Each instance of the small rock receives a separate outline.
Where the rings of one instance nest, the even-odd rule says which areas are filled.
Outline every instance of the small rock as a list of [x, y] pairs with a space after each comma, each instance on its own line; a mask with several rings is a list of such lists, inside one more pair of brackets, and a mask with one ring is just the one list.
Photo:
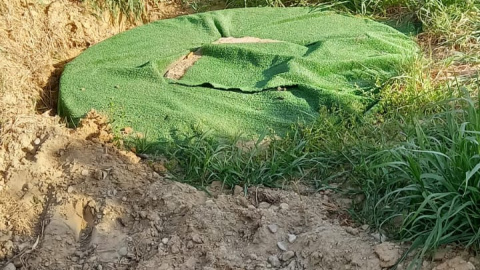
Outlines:
[[147, 212], [145, 211], [140, 211], [140, 213], [139, 214], [142, 219], [145, 219], [147, 216]]
[[14, 264], [12, 263], [10, 263], [6, 265], [3, 269], [4, 270], [16, 270], [16, 268]]
[[98, 265], [97, 268], [97, 270], [103, 270], [103, 269], [102, 265]]
[[67, 192], [70, 193], [72, 193], [75, 189], [75, 187], [74, 186], [70, 186], [67, 188]]
[[350, 227], [346, 227], [345, 230], [346, 232], [352, 235], [358, 235], [359, 231], [358, 229]]
[[289, 209], [289, 205], [286, 203], [281, 203], [280, 205], [280, 209], [284, 210], [288, 210]]
[[271, 255], [270, 257], [269, 255], [268, 261], [271, 265], [275, 267], [279, 267], [281, 265], [280, 261], [276, 255]]
[[244, 193], [244, 191], [242, 187], [237, 185], [234, 188], [234, 193], [233, 191], [234, 196], [236, 196], [243, 195]]
[[123, 196], [125, 197], [122, 197], [122, 201], [125, 202], [127, 201], [127, 197]]
[[88, 169], [84, 169], [81, 171], [81, 175], [84, 176], [88, 176], [89, 174], [89, 170]]
[[201, 244], [203, 243], [203, 241], [199, 234], [195, 234], [192, 236], [192, 240], [194, 243]]
[[283, 253], [281, 257], [282, 262], [283, 261], [287, 261], [294, 257], [295, 255], [294, 251], [287, 251]]
[[56, 242], [57, 241], [61, 241], [62, 239], [62, 237], [58, 235], [55, 237]]
[[378, 233], [372, 233], [371, 236], [376, 240], [382, 243], [388, 240], [386, 236], [384, 234], [380, 233], [376, 232]]
[[127, 255], [128, 253], [128, 248], [126, 247], [122, 247], [117, 251], [119, 255], [123, 257]]
[[393, 243], [385, 242], [376, 246], [375, 246], [374, 250], [380, 260], [380, 266], [383, 268], [388, 268], [392, 266], [397, 262], [400, 257], [400, 253]]
[[37, 137], [34, 141], [34, 144], [38, 146], [39, 144], [40, 146], [41, 140], [41, 139]]
[[249, 255], [249, 258], [252, 260], [258, 260], [258, 256], [257, 255], [252, 253], [252, 254]]
[[215, 204], [216, 203], [212, 200], [210, 199], [205, 201], [205, 205], [209, 207], [213, 207]]
[[167, 244], [169, 242], [169, 238], [164, 238], [161, 240], [163, 244]]
[[276, 233], [278, 230], [278, 225], [274, 224], [271, 224], [267, 226], [271, 233]]
[[363, 231], [367, 231], [369, 229], [369, 225], [367, 224], [365, 224], [360, 227]]
[[278, 248], [283, 251], [287, 251], [287, 247], [285, 243], [283, 242], [278, 242], [277, 245]]
[[293, 243], [297, 238], [297, 236], [293, 234], [288, 234], [288, 241], [289, 243]]
[[258, 204], [258, 208], [263, 209], [267, 209], [272, 205], [267, 202], [261, 202]]

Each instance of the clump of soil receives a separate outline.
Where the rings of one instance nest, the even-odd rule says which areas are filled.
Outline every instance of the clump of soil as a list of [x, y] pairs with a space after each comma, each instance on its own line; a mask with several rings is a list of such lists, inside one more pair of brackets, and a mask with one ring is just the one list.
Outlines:
[[[50, 112], [63, 65], [87, 47], [134, 25], [115, 26], [90, 14], [87, 9], [76, 2], [64, 1], [11, 0], [0, 2], [0, 85], [0, 193], [0, 269], [239, 269], [379, 269], [390, 266], [404, 248], [393, 243], [382, 243], [370, 234], [367, 226], [358, 227], [344, 218], [344, 210], [338, 206], [332, 192], [309, 193], [261, 188], [249, 188], [246, 196], [242, 187], [237, 187], [233, 190], [224, 190], [219, 182], [210, 186], [211, 196], [190, 186], [172, 181], [160, 161], [145, 162], [131, 152], [123, 151], [113, 146], [107, 119], [91, 111], [76, 129], [67, 129], [61, 120]], [[435, 257], [436, 262], [424, 264], [424, 269], [458, 269], [474, 269], [478, 262], [467, 254], [450, 251]]]

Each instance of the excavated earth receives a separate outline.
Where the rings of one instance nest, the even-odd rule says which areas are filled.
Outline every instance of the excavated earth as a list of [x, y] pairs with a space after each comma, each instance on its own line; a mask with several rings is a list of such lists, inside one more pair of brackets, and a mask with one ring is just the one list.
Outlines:
[[[287, 190], [257, 188], [226, 190], [217, 182], [209, 188], [211, 195], [187, 185], [172, 181], [162, 162], [145, 162], [132, 153], [120, 150], [112, 145], [113, 136], [105, 118], [92, 111], [78, 129], [68, 129], [54, 111], [59, 77], [64, 65], [86, 48], [108, 37], [135, 26], [124, 19], [111, 23], [107, 14], [95, 15], [76, 1], [9, 0], [0, 2], [0, 269], [204, 269], [360, 269], [371, 270], [392, 267], [406, 247], [387, 241], [364, 225], [352, 223], [345, 210], [350, 200], [329, 192], [311, 192], [305, 187], [293, 187]], [[429, 261], [424, 262], [423, 269], [473, 269], [479, 264], [476, 258], [453, 247], [444, 247]], [[159, 7], [149, 7], [147, 20], [166, 18], [190, 12], [183, 5], [173, 2], [165, 2]]]

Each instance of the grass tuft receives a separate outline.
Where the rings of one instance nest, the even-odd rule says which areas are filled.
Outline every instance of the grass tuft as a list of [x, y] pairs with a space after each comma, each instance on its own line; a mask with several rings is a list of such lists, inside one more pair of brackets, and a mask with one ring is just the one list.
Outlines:
[[480, 234], [478, 230], [480, 223], [480, 207], [477, 203], [480, 199], [480, 112], [478, 108], [478, 99], [473, 99], [465, 90], [463, 98], [451, 100], [442, 104], [443, 112], [419, 119], [415, 119], [404, 129], [407, 141], [389, 150], [378, 152], [368, 158], [363, 167], [367, 180], [362, 183], [366, 198], [363, 209], [367, 221], [379, 228], [388, 231], [396, 238], [417, 243], [420, 248], [420, 257], [427, 255], [429, 251], [435, 250], [444, 244], [457, 243], [470, 247], [480, 245]]

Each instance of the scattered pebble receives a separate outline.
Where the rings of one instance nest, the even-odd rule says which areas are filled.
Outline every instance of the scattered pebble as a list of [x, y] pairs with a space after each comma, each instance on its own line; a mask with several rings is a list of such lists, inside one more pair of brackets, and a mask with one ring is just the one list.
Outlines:
[[88, 176], [89, 174], [89, 170], [88, 169], [84, 169], [81, 171], [81, 175], [84, 176]]
[[267, 226], [271, 233], [276, 233], [278, 230], [278, 225], [274, 224], [271, 224]]
[[388, 240], [386, 236], [384, 234], [380, 233], [376, 232], [378, 233], [372, 233], [371, 235], [374, 239], [383, 243], [384, 242]]
[[122, 256], [122, 257], [127, 255], [128, 253], [128, 248], [126, 247], [122, 247], [117, 251], [120, 256]]
[[214, 201], [209, 199], [210, 200], [206, 200], [205, 202], [206, 206], [211, 207], [213, 207], [215, 205]]
[[163, 244], [167, 244], [169, 242], [169, 238], [164, 238], [161, 240]]
[[62, 239], [62, 237], [58, 235], [55, 237], [56, 242], [57, 241], [61, 241]]
[[34, 141], [35, 146], [36, 145], [40, 145], [41, 141], [41, 139], [37, 137]]
[[14, 264], [12, 263], [10, 263], [6, 265], [3, 269], [4, 270], [16, 270], [16, 268]]
[[67, 188], [67, 192], [70, 193], [72, 193], [75, 189], [75, 187], [74, 186], [70, 186]]
[[270, 257], [269, 255], [268, 261], [271, 265], [275, 267], [279, 267], [281, 265], [280, 261], [276, 255], [271, 255]]
[[280, 205], [280, 209], [284, 210], [288, 210], [289, 209], [289, 205], [286, 203], [281, 203]]
[[249, 258], [252, 260], [258, 260], [258, 256], [255, 254], [253, 253], [249, 255]]
[[287, 251], [287, 247], [285, 243], [283, 242], [278, 242], [277, 245], [278, 248], [283, 251]]
[[283, 253], [281, 257], [282, 262], [283, 261], [287, 261], [294, 257], [295, 255], [294, 251], [287, 251]]
[[271, 205], [267, 202], [261, 202], [258, 204], [258, 208], [263, 209], [268, 209]]
[[192, 241], [195, 243], [199, 244], [203, 243], [203, 241], [200, 235], [198, 234], [194, 234], [192, 237]]
[[289, 243], [293, 243], [297, 238], [297, 236], [293, 234], [288, 234], [288, 241]]
[[234, 196], [236, 196], [243, 195], [244, 193], [244, 189], [240, 186], [236, 185], [234, 188]]
[[122, 201], [125, 202], [127, 201], [127, 197], [123, 196], [125, 197], [122, 197]]

